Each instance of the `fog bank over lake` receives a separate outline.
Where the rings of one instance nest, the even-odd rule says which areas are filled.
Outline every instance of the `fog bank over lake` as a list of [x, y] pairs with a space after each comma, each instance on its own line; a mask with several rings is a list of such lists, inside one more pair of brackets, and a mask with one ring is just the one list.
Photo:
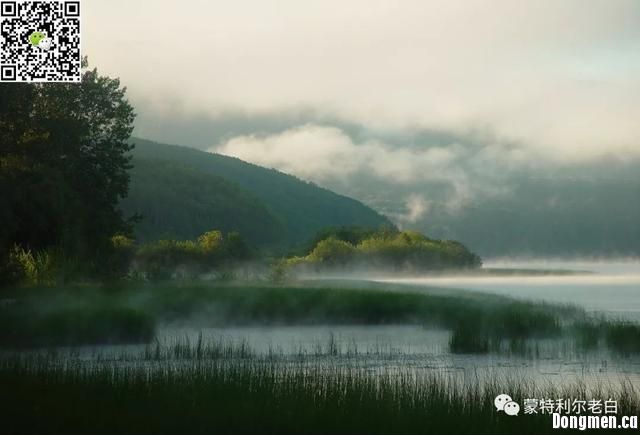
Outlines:
[[[513, 269], [524, 272], [522, 274], [468, 275], [453, 275], [401, 278], [386, 278], [374, 280], [380, 282], [390, 282], [422, 286], [449, 287], [509, 296], [517, 298], [579, 305], [590, 311], [602, 312], [612, 317], [633, 320], [640, 320], [640, 259], [626, 259], [607, 261], [584, 260], [509, 260], [498, 259], [485, 261], [485, 269]], [[559, 274], [527, 275], [526, 269], [564, 272]], [[566, 271], [576, 271], [577, 273], [565, 274]]]

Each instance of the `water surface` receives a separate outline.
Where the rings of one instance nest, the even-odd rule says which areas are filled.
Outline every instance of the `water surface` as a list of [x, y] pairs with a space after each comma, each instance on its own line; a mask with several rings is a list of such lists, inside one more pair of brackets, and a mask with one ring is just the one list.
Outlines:
[[614, 261], [553, 261], [549, 260], [515, 261], [494, 260], [485, 263], [486, 268], [510, 269], [553, 270], [564, 271], [571, 270], [579, 272], [571, 275], [562, 274], [530, 275], [501, 275], [487, 276], [459, 275], [400, 278], [380, 278], [375, 281], [408, 284], [414, 286], [414, 290], [419, 290], [421, 286], [449, 287], [509, 296], [522, 299], [575, 304], [583, 307], [589, 311], [603, 313], [615, 318], [640, 321], [640, 260]]
[[[640, 357], [625, 358], [605, 351], [583, 352], [573, 343], [565, 340], [528, 341], [523, 348], [498, 354], [454, 354], [449, 351], [450, 331], [429, 329], [419, 326], [397, 325], [359, 326], [322, 325], [310, 326], [265, 326], [214, 328], [195, 328], [166, 325], [158, 331], [157, 343], [163, 346], [188, 342], [195, 346], [201, 335], [203, 341], [247, 346], [260, 357], [275, 355], [284, 364], [300, 364], [353, 367], [373, 372], [424, 373], [438, 373], [451, 375], [461, 379], [529, 379], [537, 383], [570, 384], [581, 382], [590, 385], [615, 386], [626, 380], [640, 386]], [[434, 291], [428, 287], [468, 289], [472, 291], [505, 295], [523, 299], [576, 304], [595, 312], [602, 312], [609, 316], [640, 320], [640, 263], [636, 261], [618, 262], [516, 262], [494, 261], [486, 265], [493, 268], [578, 270], [583, 272], [569, 275], [484, 275], [478, 276], [462, 275], [375, 279], [379, 282], [403, 284], [401, 291]], [[142, 345], [85, 347], [58, 350], [82, 361], [115, 361], [123, 354], [141, 355], [156, 343], [146, 346]]]

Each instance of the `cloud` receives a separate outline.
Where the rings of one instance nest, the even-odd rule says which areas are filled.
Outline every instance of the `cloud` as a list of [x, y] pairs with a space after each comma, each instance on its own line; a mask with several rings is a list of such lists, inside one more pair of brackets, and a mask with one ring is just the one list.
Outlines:
[[277, 134], [265, 136], [247, 135], [232, 138], [222, 145], [211, 149], [222, 154], [229, 155], [264, 166], [271, 167], [315, 181], [322, 181], [328, 178], [347, 176], [358, 170], [366, 163], [367, 157], [359, 152], [349, 136], [337, 128], [312, 125], [305, 125], [300, 127], [293, 128]]
[[397, 214], [394, 216], [395, 220], [401, 224], [414, 224], [425, 217], [429, 212], [431, 205], [423, 196], [416, 194], [411, 194], [406, 198], [405, 207], [405, 213], [401, 214]]
[[[140, 0], [114, 0], [87, 4], [84, 11], [86, 23], [82, 49], [102, 71], [122, 78], [134, 103], [143, 102], [146, 110], [170, 117], [204, 114], [212, 119], [233, 110], [256, 117], [305, 109], [365, 126], [372, 131], [424, 128], [464, 134], [484, 130], [503, 142], [518, 143], [539, 160], [580, 164], [612, 155], [622, 158], [640, 156], [640, 25], [640, 3], [636, 0], [591, 0], [586, 8], [583, 0], [540, 0], [524, 2], [509, 0], [350, 0], [250, 0], [224, 1], [186, 0], [177, 7], [175, 1], [159, 0], [150, 7]], [[413, 151], [383, 155], [384, 146], [370, 145], [386, 158], [377, 170], [412, 178], [416, 174], [401, 171]], [[151, 120], [145, 124], [145, 135], [159, 135], [163, 126]], [[332, 140], [349, 148], [349, 142], [335, 132]]]
[[271, 167], [300, 176], [313, 181], [322, 182], [332, 178], [348, 177], [360, 173], [369, 173], [393, 183], [411, 183], [422, 180], [448, 179], [451, 174], [449, 170], [459, 151], [455, 146], [445, 147], [434, 147], [426, 149], [395, 148], [376, 140], [368, 140], [358, 144], [340, 128], [311, 124], [306, 124], [276, 134], [263, 136], [253, 135], [246, 135], [235, 137], [218, 146], [211, 148], [212, 151], [250, 161], [263, 166]]
[[[527, 162], [518, 151], [495, 143], [467, 146], [452, 142], [419, 147], [395, 146], [378, 139], [356, 140], [344, 130], [333, 126], [312, 124], [306, 124], [272, 134], [260, 135], [240, 135], [211, 148], [210, 151], [232, 156], [264, 166], [274, 168], [332, 188], [343, 193], [359, 196], [355, 191], [357, 185], [363, 185], [369, 193], [376, 193], [376, 186], [395, 186], [406, 191], [405, 212], [396, 215], [399, 222], [412, 223], [423, 217], [429, 210], [436, 189], [441, 192], [438, 202], [450, 212], [455, 212], [474, 199], [506, 193], [510, 189], [503, 184], [504, 179], [511, 171], [507, 168], [522, 169]], [[430, 200], [415, 191], [427, 189]], [[385, 196], [380, 191], [375, 196]]]

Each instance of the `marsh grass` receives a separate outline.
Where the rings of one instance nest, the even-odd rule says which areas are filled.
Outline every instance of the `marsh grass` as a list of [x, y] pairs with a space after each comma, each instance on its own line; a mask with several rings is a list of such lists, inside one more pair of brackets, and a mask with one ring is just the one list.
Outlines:
[[608, 347], [619, 353], [625, 354], [640, 353], [640, 325], [627, 322], [610, 322], [603, 328], [605, 333], [605, 339]]
[[615, 398], [619, 403], [619, 415], [637, 415], [640, 411], [638, 392], [632, 384], [624, 383], [616, 389], [600, 385], [590, 390], [583, 384], [562, 387], [540, 386], [528, 380], [494, 376], [487, 379], [472, 376], [462, 379], [436, 373], [417, 374], [410, 371], [383, 371], [373, 374], [355, 365], [333, 364], [334, 359], [306, 358], [288, 365], [271, 356], [258, 356], [241, 344], [206, 343], [200, 339], [195, 343], [174, 343], [165, 347], [158, 345], [158, 355], [145, 353], [135, 362], [126, 364], [106, 359], [101, 362], [82, 363], [45, 354], [0, 359], [0, 404], [3, 414], [2, 433], [15, 434], [39, 433], [92, 434], [134, 433], [143, 434], [277, 433], [282, 434], [418, 434], [425, 433], [530, 434], [553, 433], [550, 416], [534, 415], [511, 417], [495, 411], [493, 401], [495, 395], [506, 392], [521, 403], [526, 398]]
[[199, 333], [197, 340], [192, 344], [188, 337], [173, 340], [169, 343], [162, 343], [156, 339], [155, 343], [150, 345], [146, 345], [141, 359], [148, 361], [157, 361], [180, 360], [194, 361], [201, 360], [230, 359], [242, 359], [255, 358], [256, 354], [249, 346], [247, 341], [243, 340], [238, 343], [230, 341], [219, 340], [215, 341], [209, 340], [204, 340], [202, 333]]
[[61, 306], [50, 309], [46, 306], [37, 309], [19, 304], [0, 311], [0, 344], [5, 347], [22, 348], [31, 347], [68, 346], [90, 344], [145, 343], [154, 338], [156, 325], [155, 320], [147, 313], [139, 309], [108, 302], [104, 304], [77, 304]]
[[275, 287], [262, 284], [248, 285], [217, 285], [183, 282], [179, 283], [150, 285], [142, 283], [100, 287], [80, 286], [34, 289], [11, 295], [17, 302], [0, 309], [0, 347], [26, 347], [113, 343], [150, 343], [153, 339], [156, 325], [165, 324], [194, 326], [198, 328], [249, 325], [375, 325], [396, 324], [419, 325], [452, 331], [450, 350], [456, 353], [483, 353], [504, 351], [506, 342], [508, 352], [517, 353], [521, 343], [534, 339], [573, 339], [584, 352], [606, 347], [624, 356], [640, 352], [640, 325], [590, 317], [583, 310], [574, 306], [522, 301], [499, 296], [433, 288], [424, 293], [389, 291], [379, 288], [312, 287]]

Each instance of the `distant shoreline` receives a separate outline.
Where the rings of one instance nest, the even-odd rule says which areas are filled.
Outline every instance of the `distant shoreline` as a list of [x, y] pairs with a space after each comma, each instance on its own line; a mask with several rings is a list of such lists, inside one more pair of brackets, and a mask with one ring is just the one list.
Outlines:
[[585, 270], [559, 269], [539, 269], [517, 268], [498, 268], [492, 267], [490, 268], [482, 268], [467, 274], [469, 275], [509, 276], [517, 275], [520, 276], [537, 276], [558, 275], [562, 276], [569, 275], [591, 275], [596, 272]]
[[597, 275], [597, 272], [585, 270], [561, 269], [509, 268], [484, 267], [475, 269], [449, 269], [418, 272], [400, 271], [370, 271], [366, 270], [356, 271], [351, 271], [345, 275], [339, 272], [331, 273], [306, 274], [300, 277], [301, 281], [333, 280], [341, 280], [341, 279], [361, 281], [376, 281], [382, 278], [400, 278], [404, 279], [427, 278], [445, 278], [460, 277], [464, 278], [483, 277], [512, 277], [516, 276], [523, 277], [571, 276], [592, 275]]

